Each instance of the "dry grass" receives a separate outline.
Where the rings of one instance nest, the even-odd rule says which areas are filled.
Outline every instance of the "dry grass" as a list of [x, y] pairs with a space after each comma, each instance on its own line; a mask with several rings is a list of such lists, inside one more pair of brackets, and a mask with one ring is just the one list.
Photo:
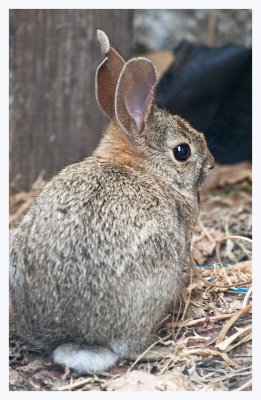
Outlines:
[[32, 186], [30, 192], [18, 191], [20, 179], [18, 175], [15, 180], [10, 183], [10, 190], [11, 194], [9, 200], [9, 214], [10, 212], [9, 220], [9, 224], [10, 228], [15, 228], [19, 223], [24, 215], [26, 214], [35, 198], [42, 189], [46, 183], [44, 179], [44, 172], [42, 172]]
[[[202, 199], [200, 224], [195, 233], [192, 245], [192, 268], [184, 272], [183, 280], [187, 291], [181, 300], [179, 309], [171, 310], [158, 329], [158, 340], [142, 354], [130, 360], [122, 360], [121, 364], [105, 374], [80, 376], [70, 371], [64, 371], [52, 365], [51, 361], [13, 338], [10, 350], [10, 390], [56, 390], [60, 391], [121, 390], [233, 390], [240, 391], [251, 390], [252, 385], [251, 374], [252, 304], [251, 237], [251, 175], [248, 164], [232, 167], [232, 179], [224, 167], [218, 167], [210, 190], [206, 191]], [[41, 177], [28, 194], [22, 193], [10, 197], [11, 227], [15, 226], [30, 205], [33, 198], [44, 183]], [[212, 265], [204, 268], [203, 263]]]

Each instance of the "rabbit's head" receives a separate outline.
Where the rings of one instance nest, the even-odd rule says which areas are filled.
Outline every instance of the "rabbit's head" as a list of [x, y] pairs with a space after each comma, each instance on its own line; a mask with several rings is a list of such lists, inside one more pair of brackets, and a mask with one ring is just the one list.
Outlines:
[[97, 101], [101, 109], [112, 121], [110, 126], [96, 152], [96, 156], [108, 157], [117, 162], [144, 167], [148, 171], [158, 175], [172, 183], [182, 191], [190, 191], [197, 192], [207, 180], [209, 169], [214, 168], [214, 159], [209, 151], [203, 134], [192, 128], [188, 122], [176, 115], [172, 115], [166, 111], [158, 108], [154, 102], [154, 96], [157, 83], [157, 74], [154, 64], [148, 59], [141, 57], [131, 59], [127, 62], [111, 47], [108, 39], [104, 32], [98, 30], [97, 34], [101, 44], [102, 50], [106, 57], [97, 69], [96, 78], [96, 93]]

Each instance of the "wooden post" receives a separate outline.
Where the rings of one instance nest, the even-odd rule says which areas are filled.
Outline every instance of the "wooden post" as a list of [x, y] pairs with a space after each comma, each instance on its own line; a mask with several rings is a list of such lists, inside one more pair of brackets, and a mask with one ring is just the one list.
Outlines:
[[94, 88], [95, 71], [102, 58], [95, 30], [100, 28], [106, 32], [112, 44], [124, 57], [130, 58], [132, 49], [132, 10], [10, 10], [10, 181], [21, 173], [21, 189], [28, 190], [43, 169], [47, 179], [68, 164], [79, 161], [92, 153], [96, 146], [108, 121], [99, 109], [96, 102]]

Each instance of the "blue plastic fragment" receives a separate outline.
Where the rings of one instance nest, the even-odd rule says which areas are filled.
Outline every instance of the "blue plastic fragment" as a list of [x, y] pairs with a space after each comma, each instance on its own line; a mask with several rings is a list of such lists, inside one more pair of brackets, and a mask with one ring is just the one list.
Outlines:
[[249, 289], [247, 288], [235, 288], [230, 290], [229, 291], [229, 292], [240, 293], [247, 293]]

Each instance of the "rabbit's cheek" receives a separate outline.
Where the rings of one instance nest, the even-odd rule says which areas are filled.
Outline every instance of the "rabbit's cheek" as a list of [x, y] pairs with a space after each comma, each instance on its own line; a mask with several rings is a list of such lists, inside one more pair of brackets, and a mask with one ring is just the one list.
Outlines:
[[208, 171], [206, 171], [206, 170], [202, 168], [202, 169], [199, 175], [196, 186], [197, 186], [198, 189], [201, 189], [206, 183], [208, 179]]

